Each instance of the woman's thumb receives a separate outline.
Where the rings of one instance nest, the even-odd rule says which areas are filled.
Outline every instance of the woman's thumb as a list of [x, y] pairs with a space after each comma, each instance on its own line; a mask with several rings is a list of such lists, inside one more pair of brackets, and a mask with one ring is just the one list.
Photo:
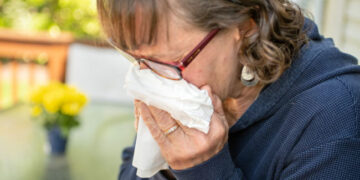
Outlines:
[[208, 94], [212, 101], [212, 103], [214, 107], [214, 111], [220, 114], [224, 114], [221, 100], [214, 92], [213, 94], [211, 87], [209, 85], [205, 85], [200, 88], [201, 90], [205, 90], [209, 93]]

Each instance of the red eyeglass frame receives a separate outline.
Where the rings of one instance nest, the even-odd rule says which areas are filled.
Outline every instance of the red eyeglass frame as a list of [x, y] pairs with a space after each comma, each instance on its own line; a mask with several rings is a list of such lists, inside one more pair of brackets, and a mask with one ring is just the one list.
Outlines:
[[[143, 62], [146, 66], [159, 75], [164, 77], [168, 79], [178, 80], [182, 79], [182, 72], [197, 56], [203, 49], [213, 38], [220, 30], [221, 29], [215, 29], [211, 31], [210, 31], [200, 43], [184, 57], [181, 61], [172, 63], [166, 63], [156, 60], [150, 59], [146, 57], [133, 55], [133, 54], [126, 52], [127, 53], [134, 57], [137, 62], [139, 63]], [[154, 69], [144, 62], [145, 60], [164, 65], [169, 66], [176, 69], [180, 75], [180, 79], [175, 79], [167, 77], [158, 72]], [[109, 40], [112, 45], [114, 46], [111, 40]], [[114, 48], [118, 49], [116, 46]]]

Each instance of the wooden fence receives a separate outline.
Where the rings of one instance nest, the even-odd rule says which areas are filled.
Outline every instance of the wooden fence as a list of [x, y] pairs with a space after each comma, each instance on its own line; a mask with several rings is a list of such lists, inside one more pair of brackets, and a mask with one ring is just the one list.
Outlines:
[[[28, 86], [27, 90], [29, 90], [37, 84], [37, 80], [36, 75], [38, 71], [45, 70], [46, 74], [48, 80], [54, 80], [63, 82], [65, 77], [65, 71], [68, 48], [73, 39], [71, 35], [67, 34], [60, 34], [55, 36], [45, 33], [31, 33], [19, 32], [8, 30], [0, 30], [0, 110], [5, 98], [11, 99], [11, 104], [16, 104], [19, 100], [19, 74], [19, 70], [27, 69], [25, 75]], [[9, 98], [9, 92], [5, 96], [3, 90], [4, 90], [5, 82], [9, 85], [11, 90]]]

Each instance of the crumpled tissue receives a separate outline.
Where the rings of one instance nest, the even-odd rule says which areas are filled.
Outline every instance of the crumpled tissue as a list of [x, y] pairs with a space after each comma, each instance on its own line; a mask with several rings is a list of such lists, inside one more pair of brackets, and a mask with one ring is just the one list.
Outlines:
[[[208, 133], [210, 121], [213, 113], [213, 107], [211, 99], [206, 90], [201, 90], [183, 79], [177, 81], [164, 78], [147, 69], [141, 69], [137, 64], [133, 64], [126, 75], [124, 88], [126, 89], [128, 94], [134, 98], [140, 100], [148, 105], [151, 105], [168, 112], [177, 121], [190, 128], [195, 128], [205, 133]], [[161, 154], [159, 146], [153, 138], [149, 130], [140, 116], [138, 124], [137, 134], [133, 162], [133, 166], [137, 168], [137, 176], [144, 178], [151, 177], [159, 171], [163, 169], [168, 169], [169, 167], [167, 163]]]

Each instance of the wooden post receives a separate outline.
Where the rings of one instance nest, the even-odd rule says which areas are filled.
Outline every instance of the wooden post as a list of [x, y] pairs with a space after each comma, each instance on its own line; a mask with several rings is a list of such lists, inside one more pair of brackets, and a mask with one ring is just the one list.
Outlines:
[[59, 82], [64, 82], [65, 78], [66, 61], [67, 57], [68, 46], [64, 45], [60, 45], [52, 47], [53, 52], [54, 53], [50, 54], [50, 59], [48, 63], [48, 69], [50, 80], [61, 81]]

